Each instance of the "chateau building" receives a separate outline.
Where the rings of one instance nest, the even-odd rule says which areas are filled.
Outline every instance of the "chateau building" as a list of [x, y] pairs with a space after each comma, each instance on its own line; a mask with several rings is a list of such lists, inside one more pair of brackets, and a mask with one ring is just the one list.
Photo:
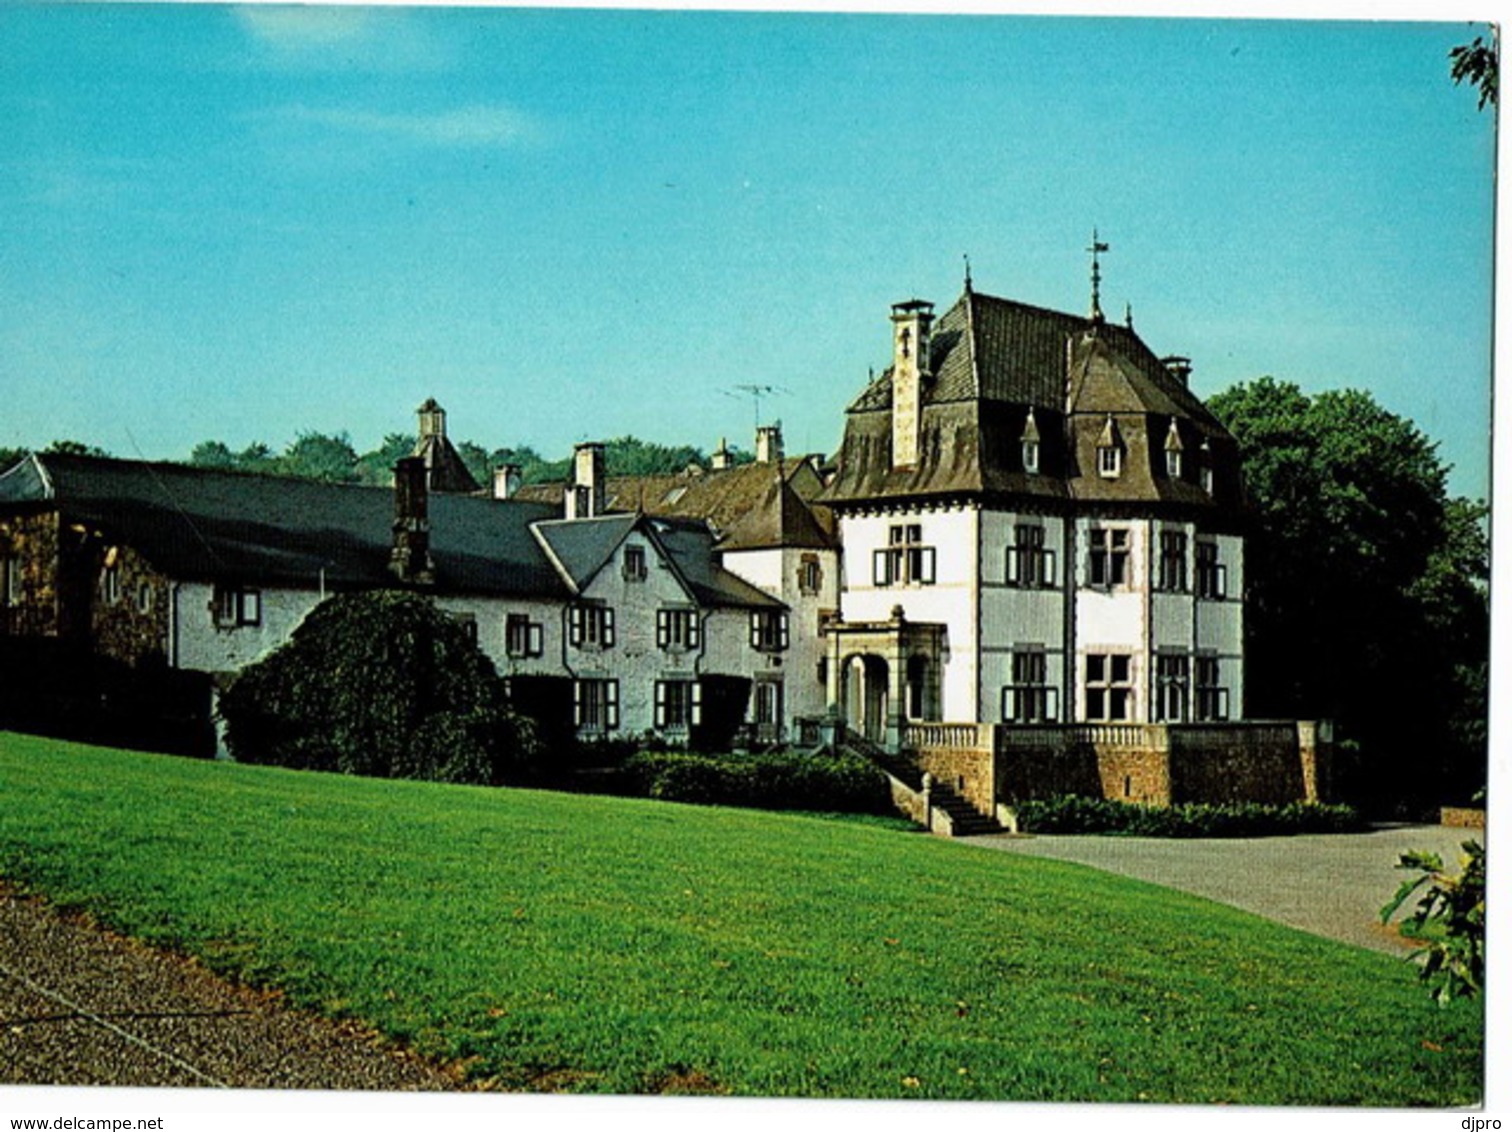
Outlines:
[[1075, 791], [1159, 803], [1193, 799], [1288, 800], [1327, 793], [1326, 732], [1307, 722], [1244, 722], [1244, 500], [1236, 442], [1189, 389], [1190, 361], [1154, 353], [1132, 328], [1103, 318], [1094, 261], [1092, 312], [1074, 316], [965, 290], [941, 315], [920, 298], [892, 306], [890, 363], [851, 403], [835, 460], [784, 455], [780, 425], [758, 429], [755, 461], [736, 466], [723, 441], [708, 466], [660, 476], [606, 477], [602, 444], [578, 445], [568, 482], [522, 486], [519, 467], [506, 466], [482, 489], [446, 436], [446, 412], [432, 399], [419, 408], [419, 442], [388, 490], [75, 455], [33, 455], [0, 476], [0, 627], [9, 638], [53, 638], [120, 662], [227, 677], [281, 643], [328, 593], [394, 585], [419, 590], [470, 627], [479, 645], [533, 705], [552, 705], [582, 737], [629, 735], [680, 743], [853, 741], [930, 774], [934, 789], [990, 819], [1022, 797]]

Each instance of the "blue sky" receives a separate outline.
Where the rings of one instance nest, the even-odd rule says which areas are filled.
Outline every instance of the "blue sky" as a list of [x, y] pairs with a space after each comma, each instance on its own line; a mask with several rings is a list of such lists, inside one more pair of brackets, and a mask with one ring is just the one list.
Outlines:
[[1494, 118], [1448, 79], [1447, 50], [1477, 33], [1469, 24], [1302, 22], [646, 11], [5, 5], [0, 18], [0, 379], [8, 393], [0, 446], [74, 437], [121, 454], [178, 459], [204, 438], [283, 445], [303, 430], [347, 431], [360, 450], [414, 426], [413, 409], [432, 394], [448, 408], [453, 436], [562, 456], [575, 441], [629, 434], [669, 443], [751, 443], [753, 404], [737, 385], [773, 385], [761, 416], [782, 418], [789, 450], [833, 450], [848, 402], [888, 357], [888, 305], [911, 296], [953, 302], [968, 252], [977, 290], [1064, 310], [1086, 309], [1090, 229], [1105, 238], [1104, 308], [1118, 318], [1130, 302], [1136, 327], [1157, 352], [1191, 355], [1199, 394], [1268, 373], [1310, 389], [1362, 386], [1440, 441], [1459, 493], [1486, 494], [1491, 309]]

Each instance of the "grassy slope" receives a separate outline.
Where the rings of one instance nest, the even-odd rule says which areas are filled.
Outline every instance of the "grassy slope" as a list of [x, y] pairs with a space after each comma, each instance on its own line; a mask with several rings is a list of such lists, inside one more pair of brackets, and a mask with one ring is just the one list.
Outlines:
[[969, 1097], [998, 1099], [1343, 1104], [1465, 1104], [1480, 1098], [1479, 1008], [1435, 1009], [1404, 962], [1301, 934], [1193, 897], [1059, 863], [1018, 858], [897, 832], [789, 816], [603, 798], [360, 780], [118, 752], [0, 733], [0, 872], [133, 934], [183, 949], [325, 1012], [356, 1015], [436, 1056], [474, 1058], [473, 1071], [509, 1086], [631, 1091], [704, 1087], [748, 1094]]

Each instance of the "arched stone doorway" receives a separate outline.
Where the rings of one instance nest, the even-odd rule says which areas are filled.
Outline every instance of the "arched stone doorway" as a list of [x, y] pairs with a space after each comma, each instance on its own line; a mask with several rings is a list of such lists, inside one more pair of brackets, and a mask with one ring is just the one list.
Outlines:
[[841, 690], [840, 701], [844, 706], [844, 718], [847, 728], [873, 742], [880, 743], [886, 741], [889, 695], [889, 670], [886, 660], [871, 654], [852, 654], [846, 658], [841, 670]]

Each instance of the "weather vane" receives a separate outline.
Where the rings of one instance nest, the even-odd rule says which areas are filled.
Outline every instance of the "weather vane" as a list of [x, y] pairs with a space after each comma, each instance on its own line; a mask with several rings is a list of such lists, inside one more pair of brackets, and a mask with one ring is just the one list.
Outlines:
[[1091, 276], [1092, 288], [1091, 316], [1094, 321], [1102, 321], [1104, 317], [1100, 305], [1100, 284], [1101, 280], [1099, 254], [1110, 251], [1109, 243], [1099, 241], [1097, 230], [1094, 226], [1091, 245], [1086, 249], [1092, 256]]

